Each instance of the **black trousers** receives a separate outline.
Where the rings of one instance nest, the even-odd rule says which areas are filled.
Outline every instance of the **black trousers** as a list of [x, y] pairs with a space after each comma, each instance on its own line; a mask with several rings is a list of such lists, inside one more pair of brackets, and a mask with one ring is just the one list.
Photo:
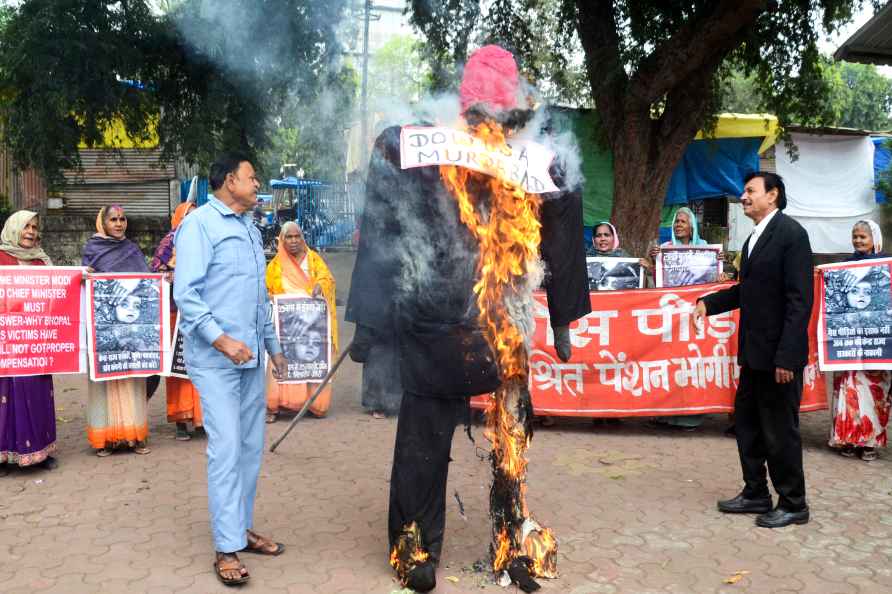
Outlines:
[[390, 488], [389, 520], [388, 524], [390, 547], [394, 546], [403, 528], [414, 521], [418, 524], [425, 547], [435, 564], [440, 560], [445, 526], [446, 487], [451, 446], [456, 425], [467, 414], [468, 398], [439, 398], [404, 392], [399, 412]]
[[766, 463], [773, 485], [779, 496], [778, 506], [791, 511], [802, 511], [806, 506], [806, 498], [799, 419], [799, 409], [802, 392], [802, 371], [795, 372], [793, 381], [786, 384], [776, 384], [774, 371], [757, 370], [744, 366], [741, 370], [740, 383], [736, 394], [734, 415], [737, 441], [745, 487], [744, 494], [748, 497], [764, 497], [769, 495], [766, 473]]

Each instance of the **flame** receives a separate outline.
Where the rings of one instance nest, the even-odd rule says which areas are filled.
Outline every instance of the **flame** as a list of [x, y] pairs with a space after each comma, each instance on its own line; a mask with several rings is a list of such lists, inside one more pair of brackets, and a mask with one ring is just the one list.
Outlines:
[[396, 570], [401, 582], [404, 586], [408, 575], [417, 565], [428, 560], [429, 556], [428, 552], [424, 550], [419, 526], [414, 521], [404, 528], [397, 542], [392, 548], [389, 560], [390, 565]]
[[507, 566], [510, 562], [511, 542], [508, 536], [507, 529], [503, 528], [499, 535], [497, 542], [498, 547], [495, 551], [493, 565], [495, 570], [497, 571]]
[[[479, 314], [479, 322], [496, 357], [502, 382], [487, 410], [486, 437], [491, 441], [494, 472], [493, 490], [501, 490], [491, 498], [493, 520], [493, 570], [502, 571], [517, 557], [533, 553], [532, 566], [535, 575], [551, 577], [556, 574], [555, 559], [556, 542], [551, 531], [543, 530], [543, 536], [527, 549], [521, 528], [529, 515], [526, 503], [526, 451], [530, 445], [531, 433], [526, 411], [530, 411], [528, 386], [529, 362], [526, 338], [512, 319], [505, 302], [527, 290], [524, 279], [538, 259], [541, 225], [538, 218], [541, 199], [506, 181], [454, 166], [441, 166], [440, 171], [444, 184], [457, 201], [461, 220], [479, 243], [478, 280], [474, 287]], [[503, 128], [495, 123], [484, 122], [471, 128], [471, 133], [484, 142], [488, 148], [510, 154]]]
[[530, 531], [523, 542], [524, 554], [532, 560], [532, 570], [533, 574], [540, 577], [553, 578], [557, 577], [557, 542], [550, 528], [540, 528]]

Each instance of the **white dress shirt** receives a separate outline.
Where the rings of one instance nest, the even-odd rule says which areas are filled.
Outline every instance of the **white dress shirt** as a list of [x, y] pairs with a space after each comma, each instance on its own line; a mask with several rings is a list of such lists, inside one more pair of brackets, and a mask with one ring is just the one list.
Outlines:
[[769, 223], [779, 210], [777, 208], [767, 215], [757, 224], [755, 226], [750, 236], [748, 243], [748, 249], [747, 256], [750, 257], [755, 246], [765, 229]]

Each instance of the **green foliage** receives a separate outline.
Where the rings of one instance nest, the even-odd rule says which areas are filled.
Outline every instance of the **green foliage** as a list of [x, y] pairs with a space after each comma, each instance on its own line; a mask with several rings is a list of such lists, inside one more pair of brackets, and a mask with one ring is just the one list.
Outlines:
[[[723, 19], [742, 21], [742, 30], [729, 28], [738, 38], [715, 42], [707, 74], [692, 91], [700, 95], [700, 105], [709, 105], [713, 114], [725, 103], [748, 113], [760, 107], [778, 115], [782, 121], [829, 126], [838, 115], [826, 98], [834, 92], [833, 79], [822, 76], [824, 66], [816, 47], [819, 36], [850, 20], [854, 8], [861, 5], [861, 1], [831, 0], [770, 2], [767, 10], [756, 8], [749, 14], [737, 14], [733, 3], [717, 8], [713, 2], [694, 0], [675, 2], [620, 0], [612, 2], [615, 37], [607, 40], [613, 47], [589, 47], [581, 42], [580, 31], [590, 34], [579, 15], [595, 11], [589, 3], [582, 0], [494, 0], [486, 4], [477, 0], [413, 0], [411, 22], [428, 38], [427, 56], [434, 61], [434, 72], [453, 72], [467, 57], [469, 45], [498, 42], [518, 55], [523, 72], [556, 100], [591, 105], [596, 76], [604, 85], [614, 77], [623, 78], [626, 90], [645, 77], [671, 77], [672, 64], [679, 66], [692, 61], [692, 51], [709, 54], [710, 49], [675, 47], [682, 38], [695, 39]], [[657, 117], [671, 107], [671, 91], [649, 100]], [[611, 66], [606, 49], [616, 50], [619, 59]], [[584, 65], [579, 63], [579, 55], [584, 55], [590, 69], [587, 81]], [[692, 113], [704, 125], [711, 114]], [[680, 77], [673, 87], [694, 82]], [[652, 70], [658, 63], [663, 71]], [[741, 15], [752, 20], [743, 23]]]
[[[746, 0], [716, 2], [711, 0], [614, 0], [610, 3], [576, 0], [412, 0], [412, 24], [428, 38], [428, 57], [433, 60], [435, 74], [467, 59], [469, 46], [498, 41], [518, 56], [523, 72], [550, 96], [595, 105], [601, 119], [602, 133], [614, 155], [614, 197], [612, 219], [625, 231], [625, 245], [633, 252], [643, 253], [659, 222], [659, 202], [652, 197], [664, 195], [674, 169], [698, 129], [712, 126], [725, 98], [734, 86], [727, 83], [735, 71], [753, 83], [751, 95], [783, 124], [831, 125], [841, 116], [829, 98], [840, 88], [839, 81], [825, 75], [825, 67], [817, 47], [820, 37], [849, 21], [863, 0]], [[584, 73], [586, 85], [571, 86], [580, 80], [578, 73]]]
[[[872, 65], [843, 62], [833, 62], [825, 59], [820, 62], [820, 71], [827, 92], [816, 102], [831, 125], [869, 130], [889, 130], [892, 126], [889, 115], [892, 110], [892, 80], [884, 76]], [[760, 96], [755, 75], [747, 76], [735, 70], [724, 82], [725, 86], [722, 102], [723, 111], [746, 113], [764, 112], [768, 108]]]
[[838, 71], [842, 84], [841, 111], [840, 126], [871, 130], [892, 130], [892, 121], [889, 116], [892, 111], [892, 80], [879, 73], [874, 65], [842, 62], [834, 64], [834, 70]]
[[430, 67], [423, 60], [423, 44], [410, 35], [395, 36], [377, 50], [371, 57], [369, 64], [368, 91], [370, 97], [389, 101], [395, 99], [411, 102], [418, 101], [426, 90], [430, 88], [432, 84]]
[[[164, 3], [165, 14], [156, 14], [147, 0], [25, 0], [16, 10], [0, 39], [0, 118], [7, 142], [18, 167], [35, 167], [53, 184], [62, 181], [62, 170], [79, 167], [78, 144], [83, 142], [88, 146], [101, 146], [103, 131], [114, 121], [123, 121], [127, 134], [134, 139], [148, 139], [156, 130], [165, 160], [182, 159], [205, 166], [222, 150], [238, 149], [254, 154], [270, 145], [272, 136], [282, 123], [281, 114], [291, 102], [311, 102], [320, 96], [322, 85], [341, 76], [335, 32], [345, 0], [188, 0]], [[122, 81], [140, 81], [136, 86]]]
[[518, 57], [520, 68], [525, 77], [535, 85], [546, 101], [588, 107], [593, 105], [582, 58], [582, 50], [572, 25], [567, 19], [567, 8], [561, 0], [495, 0], [489, 3], [476, 0], [443, 0], [437, 3], [426, 0], [414, 0], [411, 4], [411, 22], [427, 39], [423, 55], [428, 59], [432, 69], [431, 86], [438, 91], [457, 87], [461, 66], [466, 61], [469, 48], [494, 43], [511, 50]]
[[339, 72], [331, 74], [322, 82], [316, 95], [306, 100], [299, 100], [295, 95], [289, 100], [276, 120], [277, 124], [272, 133], [268, 145], [258, 154], [260, 169], [264, 176], [271, 179], [279, 176], [281, 168], [285, 163], [294, 163], [304, 170], [307, 178], [336, 182], [345, 180], [346, 133], [354, 110], [357, 81], [356, 73], [350, 67], [344, 67]]
[[410, 21], [427, 39], [424, 49], [425, 56], [431, 67], [432, 90], [441, 91], [454, 87], [458, 77], [458, 66], [466, 60], [469, 44], [472, 39], [470, 34], [480, 22], [481, 13], [479, 0], [411, 0], [411, 10]]
[[123, 120], [126, 131], [136, 140], [149, 137], [147, 122], [159, 109], [150, 95], [121, 80], [145, 80], [146, 57], [157, 31], [157, 23], [143, 2], [99, 2], [83, 0], [31, 0], [21, 4], [8, 22], [0, 38], [0, 106], [5, 142], [11, 149], [17, 163], [22, 168], [33, 166], [45, 174], [51, 184], [61, 181], [61, 169], [79, 166], [77, 148], [82, 139], [89, 147], [101, 143], [103, 130], [117, 119]]

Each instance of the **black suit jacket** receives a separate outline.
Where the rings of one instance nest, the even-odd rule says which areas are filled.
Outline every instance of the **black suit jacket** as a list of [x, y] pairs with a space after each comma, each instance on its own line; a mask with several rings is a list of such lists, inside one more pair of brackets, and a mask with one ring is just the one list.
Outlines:
[[744, 244], [739, 284], [703, 298], [709, 315], [740, 308], [739, 348], [738, 359], [740, 365], [759, 370], [773, 370], [778, 367], [790, 370], [801, 370], [807, 362], [808, 352], [807, 332], [813, 303], [813, 261], [808, 235], [798, 222], [779, 211], [769, 223], [754, 247], [752, 254], [747, 256], [749, 240]]

